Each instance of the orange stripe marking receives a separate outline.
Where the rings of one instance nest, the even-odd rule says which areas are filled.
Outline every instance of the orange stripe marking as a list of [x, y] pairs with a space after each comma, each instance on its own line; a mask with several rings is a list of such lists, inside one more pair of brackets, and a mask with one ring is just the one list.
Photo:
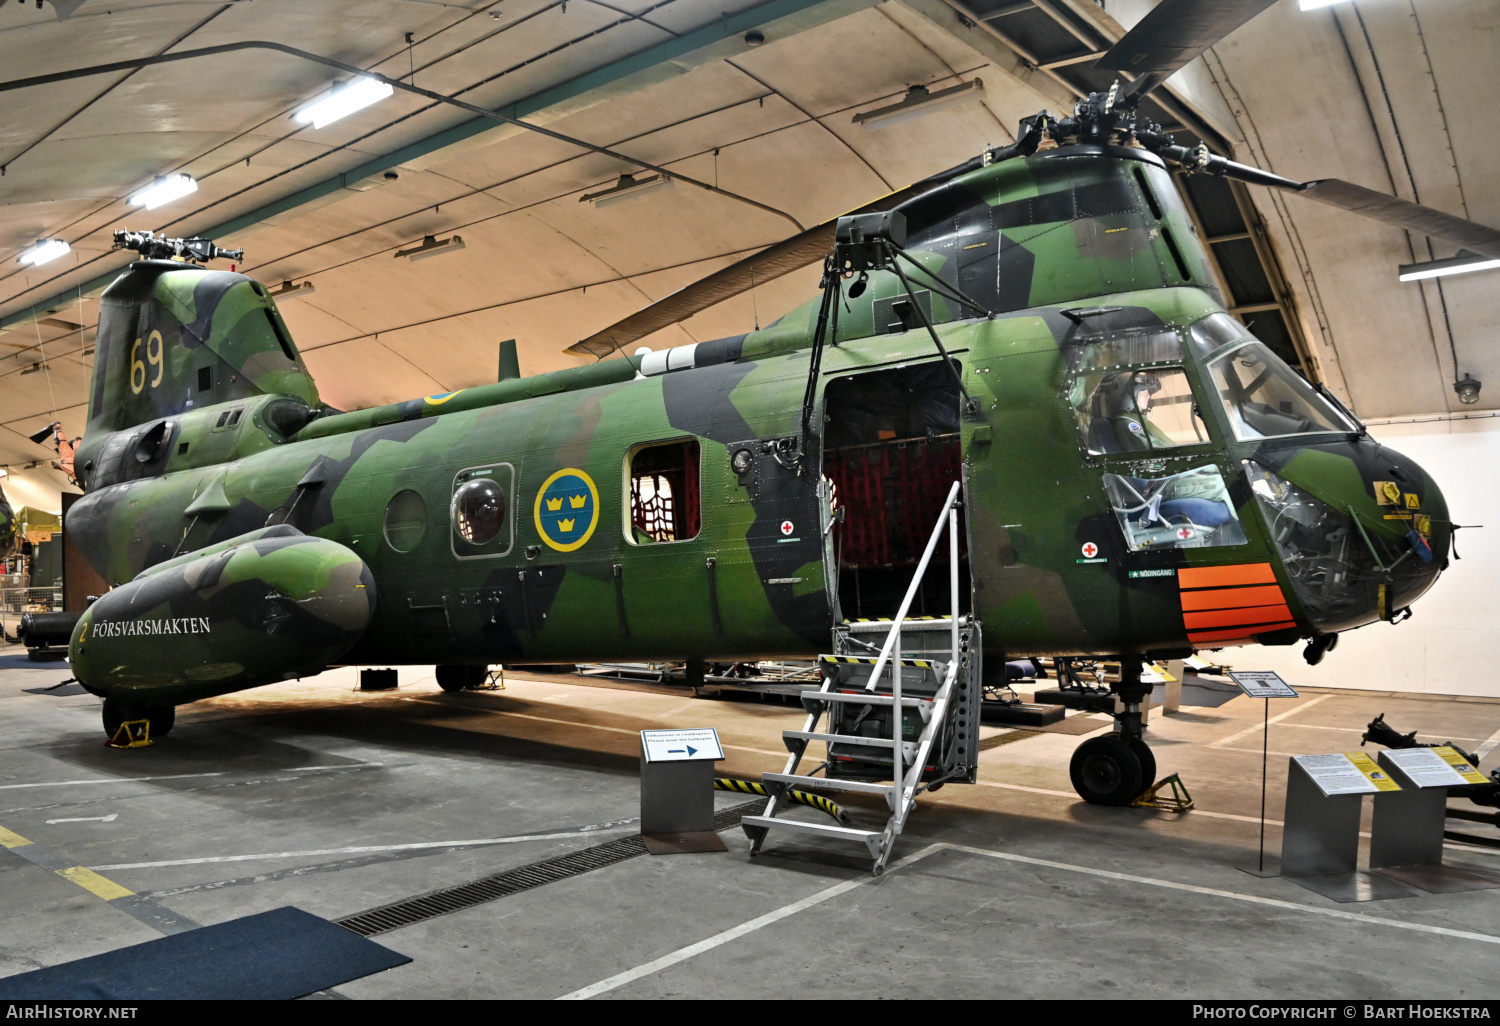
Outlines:
[[1180, 569], [1178, 573], [1179, 587], [1185, 589], [1191, 588], [1222, 587], [1277, 583], [1270, 563], [1202, 567], [1188, 567]]
[[1284, 604], [1284, 596], [1278, 586], [1261, 586], [1185, 592], [1180, 593], [1183, 611], [1190, 611]]
[[1243, 628], [1221, 631], [1188, 633], [1189, 642], [1196, 644], [1206, 642], [1236, 640], [1240, 639], [1249, 640], [1252, 632], [1257, 635], [1281, 629], [1295, 627], [1294, 623], [1290, 621], [1262, 625], [1252, 628]]
[[1184, 623], [1189, 630], [1242, 625], [1251, 625], [1282, 621], [1291, 619], [1291, 612], [1285, 603], [1269, 606], [1184, 613]]

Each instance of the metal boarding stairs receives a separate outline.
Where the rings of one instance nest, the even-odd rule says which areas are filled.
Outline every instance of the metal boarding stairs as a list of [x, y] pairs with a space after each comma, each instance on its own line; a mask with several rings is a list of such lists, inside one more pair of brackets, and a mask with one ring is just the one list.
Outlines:
[[[808, 716], [802, 729], [782, 732], [789, 756], [784, 772], [763, 774], [762, 781], [770, 796], [763, 814], [743, 817], [742, 826], [752, 842], [752, 855], [759, 852], [770, 829], [783, 829], [865, 844], [879, 876], [921, 793], [950, 781], [974, 783], [977, 773], [979, 711], [982, 697], [980, 626], [969, 616], [959, 616], [958, 509], [960, 483], [954, 482], [895, 619], [847, 622], [834, 629], [834, 654], [821, 655], [822, 688], [800, 695]], [[782, 818], [777, 814], [789, 807], [785, 792], [795, 787], [821, 787], [883, 795], [890, 814], [883, 828], [875, 830]], [[907, 618], [944, 528], [949, 536], [951, 615], [943, 618]], [[824, 762], [802, 773], [798, 770], [814, 742], [828, 745]], [[861, 636], [882, 634], [885, 640], [878, 647]], [[817, 729], [826, 716], [826, 729]]]

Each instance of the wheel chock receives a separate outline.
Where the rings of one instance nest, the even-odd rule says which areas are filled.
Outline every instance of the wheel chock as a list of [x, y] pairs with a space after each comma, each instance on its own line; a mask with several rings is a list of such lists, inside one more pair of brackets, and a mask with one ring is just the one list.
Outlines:
[[[1131, 803], [1132, 807], [1153, 808], [1173, 812], [1184, 813], [1194, 808], [1194, 802], [1179, 774], [1173, 774], [1158, 782], [1144, 792]], [[1171, 792], [1169, 796], [1161, 793], [1168, 787]]]
[[150, 721], [146, 719], [135, 720], [123, 722], [112, 737], [106, 743], [106, 747], [119, 748], [136, 748], [149, 746], [154, 743], [149, 736]]

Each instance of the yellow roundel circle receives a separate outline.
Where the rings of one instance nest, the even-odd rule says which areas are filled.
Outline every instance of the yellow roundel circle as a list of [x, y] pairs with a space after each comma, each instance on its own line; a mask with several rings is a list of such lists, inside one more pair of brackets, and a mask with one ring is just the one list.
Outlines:
[[578, 468], [564, 468], [551, 475], [539, 489], [534, 506], [534, 520], [539, 535], [550, 548], [562, 552], [576, 551], [590, 539], [597, 525], [600, 513], [598, 490], [588, 474]]

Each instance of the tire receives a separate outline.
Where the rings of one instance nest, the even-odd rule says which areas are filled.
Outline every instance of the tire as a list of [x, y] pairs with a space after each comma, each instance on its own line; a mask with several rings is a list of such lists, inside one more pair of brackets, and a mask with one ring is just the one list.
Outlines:
[[149, 719], [149, 738], [154, 741], [164, 737], [170, 733], [175, 723], [175, 708], [171, 706], [156, 707], [144, 710], [129, 709], [114, 699], [105, 699], [102, 711], [103, 726], [107, 737], [113, 739], [122, 724], [128, 720]]
[[1143, 769], [1139, 755], [1129, 744], [1114, 734], [1087, 740], [1076, 749], [1070, 762], [1070, 777], [1076, 792], [1088, 803], [1106, 806], [1125, 806], [1140, 795], [1145, 786]]
[[1142, 776], [1143, 782], [1141, 793], [1150, 788], [1157, 780], [1157, 768], [1154, 753], [1142, 739], [1132, 738], [1128, 743], [1137, 756], [1142, 766]]
[[455, 665], [440, 665], [435, 668], [437, 682], [443, 691], [453, 693], [476, 688], [484, 683], [488, 670], [487, 666], [462, 664]]
[[127, 718], [127, 713], [116, 699], [105, 698], [102, 709], [102, 718], [104, 730], [107, 737], [112, 739]]

